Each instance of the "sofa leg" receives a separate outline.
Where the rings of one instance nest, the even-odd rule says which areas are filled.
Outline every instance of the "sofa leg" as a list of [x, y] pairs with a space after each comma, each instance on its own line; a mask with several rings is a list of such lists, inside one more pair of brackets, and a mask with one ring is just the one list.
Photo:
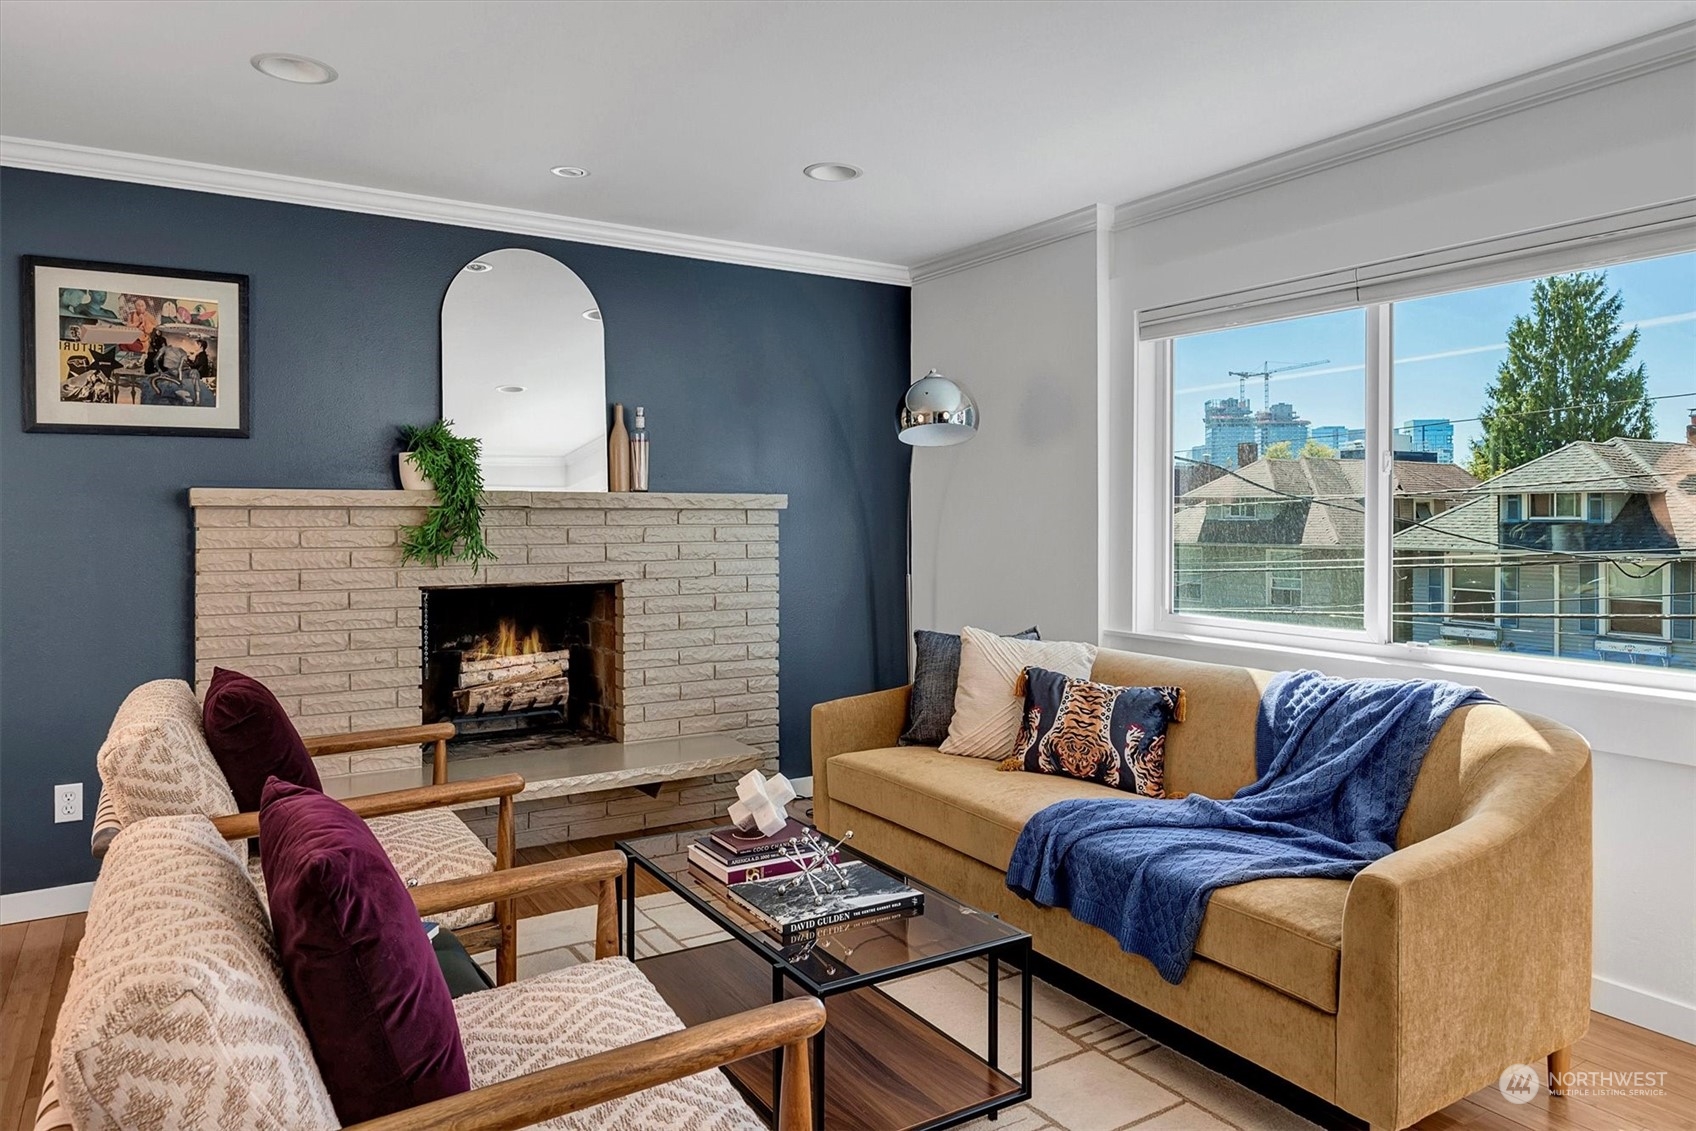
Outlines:
[[1565, 1096], [1565, 1088], [1572, 1067], [1572, 1051], [1570, 1046], [1551, 1052], [1548, 1057], [1548, 1084], [1551, 1095], [1558, 1096]]

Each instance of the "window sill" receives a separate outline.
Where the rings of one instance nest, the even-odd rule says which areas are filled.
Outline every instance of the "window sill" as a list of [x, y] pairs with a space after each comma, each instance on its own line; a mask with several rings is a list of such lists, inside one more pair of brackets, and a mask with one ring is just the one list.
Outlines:
[[1630, 681], [1611, 677], [1626, 673], [1574, 671], [1590, 666], [1558, 661], [1513, 662], [1493, 653], [1488, 664], [1455, 650], [1413, 645], [1385, 645], [1333, 638], [1300, 640], [1271, 633], [1234, 631], [1229, 636], [1185, 628], [1148, 632], [1105, 629], [1101, 638], [1102, 646], [1177, 658], [1275, 670], [1307, 666], [1341, 677], [1442, 678], [1475, 685], [1508, 705], [1560, 720], [1581, 731], [1597, 750], [1696, 768], [1696, 676], [1673, 672], [1632, 671]]

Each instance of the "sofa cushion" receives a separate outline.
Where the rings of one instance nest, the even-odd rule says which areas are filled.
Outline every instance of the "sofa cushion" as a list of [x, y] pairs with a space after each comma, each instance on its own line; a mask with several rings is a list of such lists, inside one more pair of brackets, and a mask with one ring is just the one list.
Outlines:
[[260, 681], [238, 672], [216, 667], [204, 698], [203, 726], [206, 743], [228, 782], [239, 808], [246, 813], [257, 809], [268, 776], [322, 791], [320, 776], [296, 728], [273, 693]]
[[997, 762], [947, 755], [932, 747], [894, 747], [838, 754], [826, 764], [828, 794], [835, 800], [893, 821], [1005, 872], [1020, 830], [1033, 814], [1054, 802], [1076, 797], [1124, 798], [1124, 792], [1093, 783], [1058, 776], [998, 772]]
[[[921, 629], [914, 632], [914, 670], [905, 728], [898, 740], [899, 745], [940, 745], [946, 738], [953, 715], [959, 673], [962, 643], [961, 635]], [[1010, 635], [1013, 639], [1040, 640], [1040, 632], [1034, 627]]]
[[1046, 667], [1067, 676], [1088, 677], [1097, 650], [1094, 645], [1064, 641], [1026, 641], [1003, 637], [968, 626], [962, 630], [962, 648], [954, 714], [947, 737], [940, 747], [944, 753], [999, 760], [1010, 755], [1023, 715], [1023, 687], [1018, 684], [1025, 666]]
[[265, 785], [260, 812], [260, 852], [270, 894], [270, 909], [287, 985], [300, 1010], [321, 1073], [344, 1124], [374, 1119], [469, 1090], [469, 1078], [450, 993], [407, 888], [366, 824], [344, 805], [314, 790], [273, 778]]
[[[852, 752], [835, 756], [825, 765], [831, 799], [902, 826], [1004, 873], [1021, 829], [1036, 812], [1055, 802], [1079, 797], [1124, 798], [1124, 792], [1092, 783], [1051, 775], [998, 773], [994, 763], [949, 756], [927, 747], [899, 747]], [[1322, 1009], [1336, 1011], [1343, 903], [1349, 886], [1345, 880], [1271, 879], [1217, 890], [1213, 895], [1197, 942], [1197, 953]]]
[[1186, 705], [1184, 724], [1170, 729], [1165, 747], [1165, 791], [1171, 797], [1193, 793], [1225, 799], [1256, 779], [1255, 740], [1261, 694], [1274, 673], [1101, 648], [1089, 676], [1094, 681], [1123, 686], [1179, 686], [1185, 689]]
[[1012, 752], [999, 766], [1004, 770], [1053, 774], [1096, 782], [1133, 794], [1158, 799], [1165, 796], [1163, 784], [1164, 747], [1168, 725], [1183, 718], [1184, 692], [1180, 687], [1123, 687], [1064, 675], [1038, 667], [1025, 668], [1024, 719]]
[[[564, 968], [503, 987], [462, 996], [454, 1001], [474, 1087], [481, 1087], [681, 1029], [681, 1021], [629, 959], [615, 957]], [[576, 1131], [625, 1131], [632, 1128], [664, 1128], [679, 1131], [764, 1131], [764, 1126], [721, 1072], [710, 1070], [535, 1125], [540, 1128]]]
[[1273, 878], [1216, 889], [1210, 899], [1196, 944], [1196, 954], [1240, 972], [1329, 1013], [1337, 1012], [1343, 914], [1350, 883], [1345, 879]]
[[236, 856], [204, 816], [143, 818], [115, 836], [94, 887], [85, 930], [52, 1043], [60, 1109], [80, 1131], [145, 1127], [200, 1131], [312, 1131], [340, 1127], [296, 1012], [285, 990], [268, 920]]
[[[228, 783], [206, 743], [202, 728], [202, 706], [187, 682], [179, 680], [155, 680], [135, 688], [122, 702], [96, 759], [103, 789], [121, 825], [127, 826], [146, 817], [188, 815], [225, 816], [239, 811]], [[245, 860], [245, 842], [234, 849]]]

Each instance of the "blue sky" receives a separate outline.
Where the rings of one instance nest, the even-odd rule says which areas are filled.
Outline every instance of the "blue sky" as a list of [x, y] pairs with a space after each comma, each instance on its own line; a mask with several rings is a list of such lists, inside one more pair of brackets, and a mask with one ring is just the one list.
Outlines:
[[[1174, 450], [1180, 455], [1203, 440], [1202, 414], [1204, 401], [1236, 395], [1237, 381], [1227, 372], [1322, 360], [1324, 364], [1272, 377], [1272, 401], [1288, 401], [1315, 426], [1340, 425], [1359, 428], [1364, 424], [1364, 313], [1353, 310], [1178, 339], [1174, 351]], [[1455, 420], [1456, 462], [1466, 462], [1469, 441], [1480, 434], [1474, 418], [1485, 405], [1484, 391], [1505, 355], [1505, 333], [1514, 316], [1529, 312], [1532, 280], [1395, 304], [1395, 421], [1440, 417]], [[1623, 292], [1625, 324], [1638, 323], [1641, 336], [1635, 360], [1646, 364], [1650, 396], [1672, 396], [1656, 403], [1657, 439], [1683, 441], [1690, 411], [1696, 408], [1696, 252], [1606, 268], [1610, 287]], [[1262, 381], [1251, 377], [1247, 392], [1255, 410], [1263, 407]]]

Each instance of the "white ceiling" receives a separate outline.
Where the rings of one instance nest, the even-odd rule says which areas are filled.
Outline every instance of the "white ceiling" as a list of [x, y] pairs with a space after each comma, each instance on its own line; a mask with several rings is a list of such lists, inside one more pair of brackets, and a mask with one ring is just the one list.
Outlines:
[[[1615, 0], [1502, 4], [1279, 2], [753, 2], [245, 2], [7, 0], [0, 8], [0, 134], [130, 152], [905, 265], [1089, 204], [1134, 199], [1696, 17], [1696, 0]], [[340, 81], [317, 87], [282, 83], [254, 72], [248, 57], [266, 51], [302, 53], [336, 67]], [[813, 161], [847, 161], [867, 171], [854, 183], [816, 183], [799, 172]], [[546, 172], [559, 163], [590, 168], [590, 178], [566, 182]]]

